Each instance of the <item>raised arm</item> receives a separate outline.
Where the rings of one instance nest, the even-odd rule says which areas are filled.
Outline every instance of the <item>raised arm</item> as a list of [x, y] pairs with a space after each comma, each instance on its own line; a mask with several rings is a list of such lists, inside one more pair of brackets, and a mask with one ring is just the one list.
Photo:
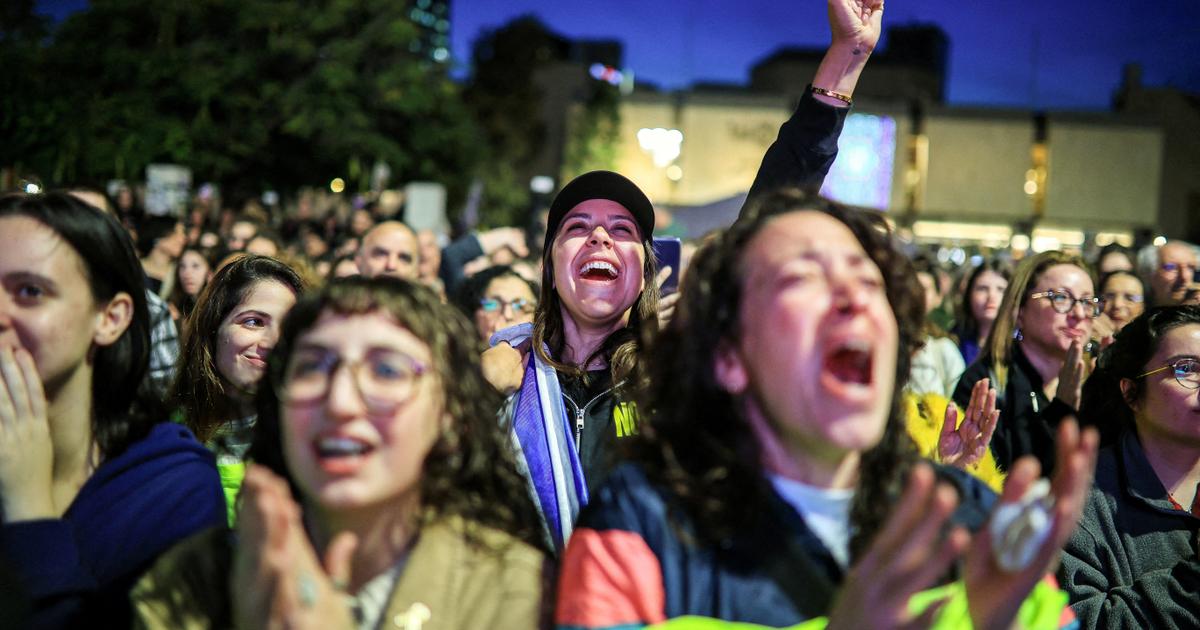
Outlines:
[[882, 0], [828, 0], [828, 12], [832, 37], [831, 44], [811, 81], [812, 90], [806, 91], [793, 115], [781, 128], [777, 138], [768, 149], [748, 195], [746, 209], [757, 196], [781, 187], [819, 187], [836, 157], [838, 140], [860, 75], [880, 36], [883, 7]]

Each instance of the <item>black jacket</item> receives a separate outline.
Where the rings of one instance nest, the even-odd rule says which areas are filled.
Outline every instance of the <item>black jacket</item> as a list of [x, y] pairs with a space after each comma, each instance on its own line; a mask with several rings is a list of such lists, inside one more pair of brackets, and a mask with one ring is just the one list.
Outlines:
[[1125, 432], [1117, 443], [1101, 451], [1097, 465], [1095, 482], [1078, 527], [1064, 549], [1060, 575], [1061, 586], [1069, 593], [1072, 607], [1084, 628], [1200, 628], [1200, 562], [1197, 558], [1197, 541], [1200, 519], [1171, 505], [1167, 492], [1147, 460], [1134, 430]]
[[[1007, 384], [1002, 395], [998, 395], [997, 404], [1000, 414], [990, 446], [997, 463], [1003, 470], [1008, 471], [1016, 459], [1026, 455], [1034, 455], [1042, 466], [1042, 476], [1049, 476], [1054, 467], [1055, 449], [1055, 436], [1059, 422], [1067, 415], [1074, 414], [1075, 410], [1058, 398], [1050, 400], [1044, 395], [1042, 378], [1025, 357], [1018, 344], [1014, 344], [1013, 357], [1008, 366]], [[990, 360], [986, 354], [982, 354], [966, 370], [957, 385], [952, 398], [961, 409], [967, 409], [972, 388], [981, 378], [990, 378], [994, 387], [996, 382], [995, 375], [991, 373]]]

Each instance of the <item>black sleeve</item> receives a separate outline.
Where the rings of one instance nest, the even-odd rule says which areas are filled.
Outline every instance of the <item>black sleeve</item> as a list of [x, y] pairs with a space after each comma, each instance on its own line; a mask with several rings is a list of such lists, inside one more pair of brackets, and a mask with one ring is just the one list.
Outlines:
[[[981, 379], [989, 376], [987, 364], [977, 359], [962, 374], [952, 394], [952, 401], [962, 410], [966, 410], [970, 401], [971, 391], [975, 384]], [[1002, 393], [998, 392], [997, 406], [1002, 406], [1004, 402]]]
[[743, 215], [754, 199], [764, 194], [783, 187], [819, 188], [837, 155], [837, 142], [850, 108], [834, 107], [817, 101], [806, 89], [795, 111], [780, 128], [778, 136], [766, 152], [742, 210]]
[[468, 262], [484, 254], [481, 244], [474, 234], [469, 233], [450, 243], [442, 252], [439, 270], [439, 276], [443, 283], [446, 295], [453, 296], [459, 285], [464, 279], [463, 268]]

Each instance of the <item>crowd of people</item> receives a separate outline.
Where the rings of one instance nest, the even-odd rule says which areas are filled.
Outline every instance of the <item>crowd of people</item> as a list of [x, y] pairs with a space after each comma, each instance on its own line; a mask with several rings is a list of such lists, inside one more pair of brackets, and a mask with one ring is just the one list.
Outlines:
[[[0, 196], [0, 627], [275, 628], [900, 628], [1200, 627], [1200, 299], [1197, 248], [1180, 240], [1134, 252], [1113, 244], [1087, 257], [1064, 251], [983, 256], [953, 271], [899, 239], [881, 213], [842, 205], [814, 194], [830, 167], [859, 76], [878, 40], [884, 4], [877, 0], [829, 0], [832, 43], [795, 111], [766, 153], [739, 218], [699, 242], [677, 270], [661, 268], [653, 252], [657, 209], [633, 181], [609, 170], [584, 173], [560, 188], [533, 234], [512, 226], [469, 233], [447, 244], [372, 203], [345, 213], [222, 211], [202, 197], [181, 217], [144, 215], [129, 195], [112, 200], [88, 187]], [[672, 270], [683, 277], [676, 292], [662, 290]]]

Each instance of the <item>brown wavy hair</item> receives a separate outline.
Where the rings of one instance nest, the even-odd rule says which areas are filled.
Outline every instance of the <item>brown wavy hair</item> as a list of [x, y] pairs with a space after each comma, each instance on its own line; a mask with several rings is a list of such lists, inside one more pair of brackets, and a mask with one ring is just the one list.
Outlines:
[[292, 267], [271, 257], [241, 254], [218, 270], [197, 297], [196, 305], [184, 323], [178, 373], [168, 399], [182, 411], [185, 423], [201, 442], [207, 442], [223, 424], [236, 419], [242, 411], [235, 395], [217, 369], [215, 358], [220, 325], [232, 310], [243, 301], [253, 286], [260, 281], [277, 281], [290, 289], [299, 297], [310, 287]]
[[301, 497], [282, 455], [280, 392], [296, 340], [311, 329], [322, 313], [332, 312], [343, 316], [382, 312], [429, 346], [433, 359], [431, 363], [445, 394], [445, 411], [452, 419], [452, 433], [440, 435], [425, 460], [420, 481], [420, 493], [427, 521], [446, 516], [461, 516], [464, 520], [502, 530], [538, 548], [546, 551], [541, 525], [523, 477], [518, 470], [507, 424], [496, 417], [503, 398], [483, 379], [474, 327], [452, 306], [443, 303], [433, 291], [421, 285], [390, 277], [367, 278], [356, 276], [331, 281], [321, 292], [303, 297], [286, 316], [279, 339], [268, 360], [267, 373], [256, 394], [257, 421], [249, 458], [288, 480], [298, 501]]
[[644, 234], [642, 241], [645, 261], [642, 269], [644, 286], [632, 307], [628, 325], [610, 334], [597, 349], [580, 365], [572, 365], [559, 360], [565, 344], [562, 302], [554, 283], [553, 245], [546, 247], [543, 253], [543, 268], [540, 292], [534, 323], [533, 346], [540, 359], [560, 372], [571, 376], [586, 377], [586, 368], [595, 358], [603, 358], [609, 367], [614, 385], [633, 377], [633, 384], [641, 383], [643, 379], [638, 369], [638, 352], [643, 331], [650, 333], [657, 331], [657, 315], [660, 293], [655, 280], [658, 271], [650, 234]]
[[899, 345], [891, 409], [881, 442], [862, 456], [859, 484], [850, 513], [853, 526], [852, 554], [861, 551], [884, 521], [901, 489], [906, 472], [918, 457], [905, 429], [901, 405], [901, 385], [908, 376], [911, 356], [921, 338], [924, 310], [921, 290], [908, 259], [895, 246], [888, 224], [879, 213], [847, 207], [804, 191], [789, 189], [766, 195], [721, 236], [699, 249], [685, 278], [674, 319], [646, 348], [649, 383], [640, 406], [653, 411], [642, 427], [636, 453], [651, 481], [672, 491], [700, 538], [709, 544], [722, 545], [739, 532], [753, 531], [762, 526], [772, 492], [763, 474], [758, 446], [739, 400], [719, 385], [713, 368], [720, 345], [737, 337], [740, 324], [738, 316], [743, 290], [742, 260], [748, 244], [772, 218], [802, 209], [825, 213], [848, 227], [883, 275], [887, 297], [898, 324]]

